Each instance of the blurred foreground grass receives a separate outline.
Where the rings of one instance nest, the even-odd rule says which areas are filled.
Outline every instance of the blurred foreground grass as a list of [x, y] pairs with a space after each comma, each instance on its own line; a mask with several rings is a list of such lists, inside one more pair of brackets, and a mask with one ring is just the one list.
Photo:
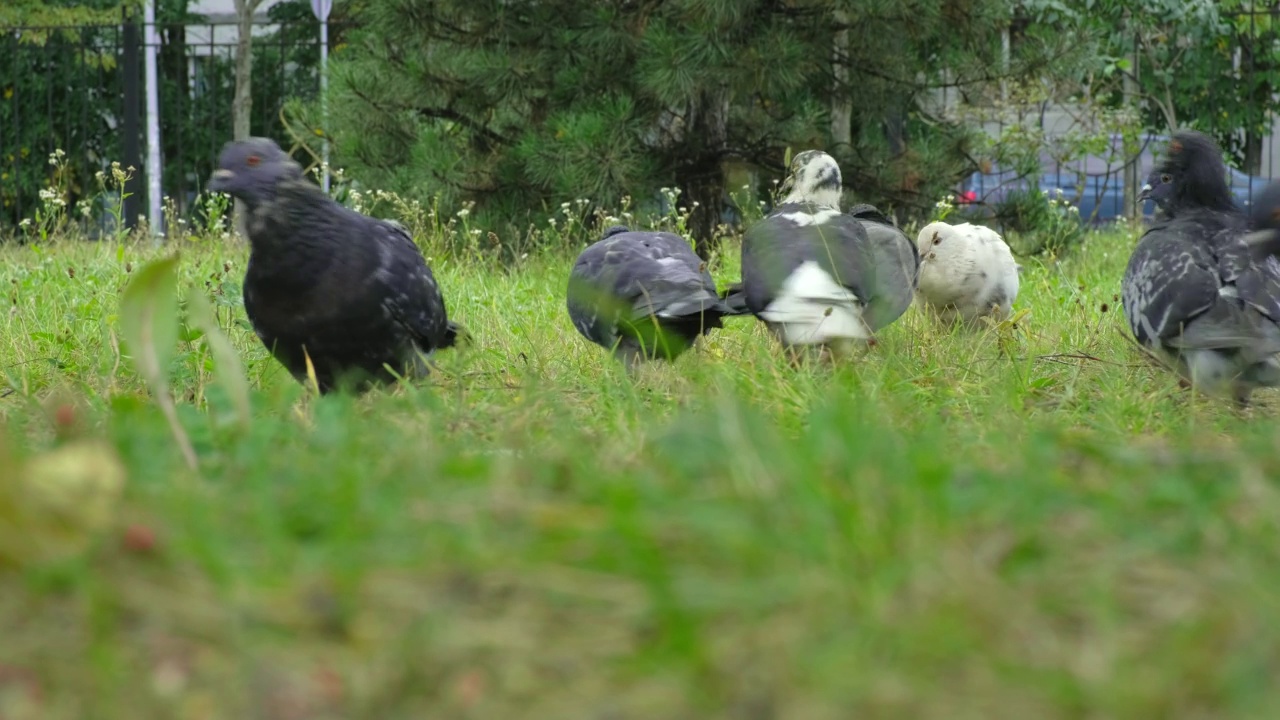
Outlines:
[[[887, 718], [1270, 717], [1280, 705], [1280, 562], [1280, 461], [1275, 392], [1261, 392], [1248, 412], [1190, 395], [1142, 361], [1124, 339], [1117, 289], [1132, 237], [1095, 235], [1075, 254], [1054, 264], [1025, 259], [1019, 327], [977, 334], [939, 329], [913, 307], [856, 366], [791, 369], [754, 320], [742, 318], [672, 365], [652, 367], [634, 381], [573, 331], [562, 306], [571, 257], [535, 254], [500, 270], [485, 262], [433, 260], [452, 312], [477, 338], [471, 350], [438, 354], [442, 369], [429, 383], [353, 397], [308, 398], [247, 331], [239, 296], [245, 250], [192, 242], [182, 248], [183, 283], [205, 286], [252, 382], [253, 425], [242, 430], [203, 342], [184, 339], [171, 369], [179, 416], [201, 461], [198, 473], [187, 470], [164, 420], [119, 346], [117, 300], [132, 271], [158, 254], [140, 247], [89, 243], [7, 248], [0, 253], [0, 283], [9, 307], [0, 316], [0, 365], [13, 392], [0, 400], [13, 466], [81, 436], [104, 438], [120, 453], [127, 477], [114, 519], [85, 552], [65, 561], [0, 568], [0, 718]], [[711, 267], [722, 285], [737, 277], [736, 247]]]

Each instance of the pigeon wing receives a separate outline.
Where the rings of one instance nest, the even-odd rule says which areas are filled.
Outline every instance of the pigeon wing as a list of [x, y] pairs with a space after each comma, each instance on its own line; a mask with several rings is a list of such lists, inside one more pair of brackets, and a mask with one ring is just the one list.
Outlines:
[[911, 304], [917, 284], [920, 258], [915, 244], [885, 216], [869, 204], [854, 207], [849, 214], [861, 221], [866, 230], [874, 260], [869, 276], [870, 286], [866, 315], [868, 322], [873, 329], [884, 327], [901, 316]]
[[684, 240], [670, 233], [634, 232], [611, 228], [605, 238], [583, 251], [571, 272], [567, 303], [570, 317], [578, 331], [592, 341], [609, 347], [617, 339], [619, 322], [634, 321], [649, 317], [685, 317], [711, 311], [726, 314], [733, 313], [716, 294], [714, 280]]
[[632, 272], [620, 281], [618, 289], [620, 293], [633, 299], [632, 319], [654, 315], [661, 317], [681, 317], [711, 311], [727, 315], [734, 311], [722, 303], [716, 292], [715, 282], [703, 262], [684, 239], [674, 234], [657, 232], [639, 234], [624, 246], [633, 256], [628, 266]]
[[742, 254], [742, 285], [746, 308], [758, 315], [773, 302], [793, 271], [805, 262], [814, 261], [838, 283], [852, 291], [864, 304], [871, 287], [870, 280], [875, 260], [866, 229], [859, 220], [835, 210], [819, 208], [809, 203], [789, 203], [776, 208], [772, 214], [751, 226], [744, 235]]
[[392, 318], [408, 331], [415, 343], [425, 352], [452, 344], [461, 328], [448, 321], [443, 295], [425, 258], [404, 227], [398, 223], [360, 216], [366, 221], [378, 243], [380, 254], [380, 264], [373, 276], [374, 289], [383, 297], [383, 305]]
[[1212, 307], [1218, 297], [1220, 282], [1215, 261], [1203, 245], [1193, 238], [1195, 228], [1175, 220], [1153, 226], [1140, 240], [1129, 261], [1122, 284], [1123, 303], [1126, 319], [1138, 340], [1148, 346], [1170, 339], [1192, 320]]

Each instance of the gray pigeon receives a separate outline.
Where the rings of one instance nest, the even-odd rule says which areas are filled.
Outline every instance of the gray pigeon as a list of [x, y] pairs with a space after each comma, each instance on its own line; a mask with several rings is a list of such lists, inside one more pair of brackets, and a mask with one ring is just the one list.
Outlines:
[[401, 225], [363, 215], [339, 204], [303, 176], [301, 169], [272, 139], [253, 138], [225, 144], [208, 186], [210, 190], [229, 193], [245, 202], [250, 255], [243, 287], [245, 309], [252, 326], [266, 348], [301, 382], [308, 383], [307, 360], [309, 356], [321, 393], [343, 388], [360, 392], [401, 375], [427, 372], [422, 355], [454, 344], [462, 328], [448, 320], [443, 296], [422, 254]]
[[[1183, 378], [1206, 393], [1232, 397], [1243, 406], [1257, 387], [1280, 385], [1280, 281], [1275, 264], [1258, 261], [1246, 242], [1247, 218], [1234, 206], [1225, 179], [1226, 171], [1219, 148], [1210, 138], [1193, 130], [1176, 133], [1152, 175], [1160, 179], [1164, 218], [1151, 226], [1140, 239], [1128, 263], [1122, 286], [1122, 301], [1128, 323], [1138, 342], [1172, 365]], [[1139, 199], [1149, 199], [1157, 186], [1148, 183]]]
[[746, 231], [742, 248], [742, 284], [725, 295], [729, 306], [743, 305], [757, 316], [786, 347], [831, 346], [840, 349], [874, 342], [874, 333], [900, 317], [912, 303], [919, 271], [919, 256], [913, 243], [872, 205], [858, 205], [845, 214], [839, 208], [842, 185], [839, 165], [825, 152], [810, 150], [795, 155], [782, 189], [786, 197], [769, 215]]
[[[1272, 182], [1260, 191], [1257, 197], [1253, 198], [1249, 208], [1249, 220], [1251, 233], [1245, 238], [1256, 258], [1272, 263], [1279, 263], [1276, 256], [1280, 254], [1280, 182]], [[1276, 271], [1280, 272], [1280, 263]]]
[[690, 347], [697, 337], [722, 326], [721, 316], [740, 314], [726, 306], [716, 294], [716, 284], [699, 257], [680, 236], [663, 232], [632, 231], [622, 225], [608, 228], [601, 239], [584, 250], [577, 259], [569, 279], [566, 305], [572, 323], [583, 337], [614, 352], [631, 369], [639, 359], [673, 359]]

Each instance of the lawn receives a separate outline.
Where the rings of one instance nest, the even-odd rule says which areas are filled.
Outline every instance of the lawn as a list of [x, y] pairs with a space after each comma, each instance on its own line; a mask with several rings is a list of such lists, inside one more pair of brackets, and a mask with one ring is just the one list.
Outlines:
[[[70, 559], [0, 566], [0, 718], [609, 718], [841, 718], [1265, 718], [1280, 708], [1280, 457], [1275, 392], [1259, 392], [1248, 411], [1193, 395], [1144, 361], [1127, 340], [1117, 294], [1132, 234], [1098, 234], [1058, 261], [1024, 258], [1018, 325], [976, 333], [939, 328], [916, 307], [884, 332], [879, 346], [853, 365], [791, 367], [753, 318], [735, 318], [693, 353], [632, 378], [571, 328], [562, 303], [571, 255], [536, 252], [504, 262], [433, 257], [451, 312], [475, 337], [473, 347], [440, 353], [432, 380], [357, 397], [311, 397], [269, 357], [246, 327], [239, 294], [246, 249], [202, 239], [181, 244], [182, 283], [205, 285], [251, 382], [252, 424], [243, 428], [203, 340], [180, 340], [170, 374], [179, 419], [200, 461], [191, 472], [119, 336], [120, 290], [157, 251], [133, 244], [60, 242], [0, 249], [0, 282], [8, 308], [0, 317], [3, 418], [14, 462], [86, 436], [105, 438], [123, 460], [126, 482], [108, 528]], [[736, 246], [711, 266], [722, 286], [737, 277]]]

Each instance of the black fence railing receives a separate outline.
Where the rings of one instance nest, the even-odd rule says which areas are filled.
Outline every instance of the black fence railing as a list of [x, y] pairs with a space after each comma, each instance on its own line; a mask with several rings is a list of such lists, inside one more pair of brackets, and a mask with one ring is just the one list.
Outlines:
[[[0, 28], [0, 229], [30, 217], [43, 202], [40, 191], [53, 187], [62, 193], [60, 200], [77, 217], [90, 218], [102, 208], [87, 206], [101, 191], [98, 173], [109, 179], [113, 160], [136, 171], [127, 187], [123, 219], [131, 225], [147, 209], [146, 154], [146, 88], [143, 69], [147, 35], [139, 17], [125, 16], [119, 25], [52, 28], [32, 27]], [[237, 28], [234, 23], [156, 24], [157, 74], [162, 194], [182, 212], [188, 211], [211, 172], [222, 144], [231, 138]], [[273, 137], [289, 148], [295, 142], [280, 116], [287, 98], [312, 99], [319, 92], [319, 23], [309, 18], [292, 22], [260, 21], [254, 25], [251, 133]], [[59, 150], [64, 153], [56, 166], [49, 156]]]

